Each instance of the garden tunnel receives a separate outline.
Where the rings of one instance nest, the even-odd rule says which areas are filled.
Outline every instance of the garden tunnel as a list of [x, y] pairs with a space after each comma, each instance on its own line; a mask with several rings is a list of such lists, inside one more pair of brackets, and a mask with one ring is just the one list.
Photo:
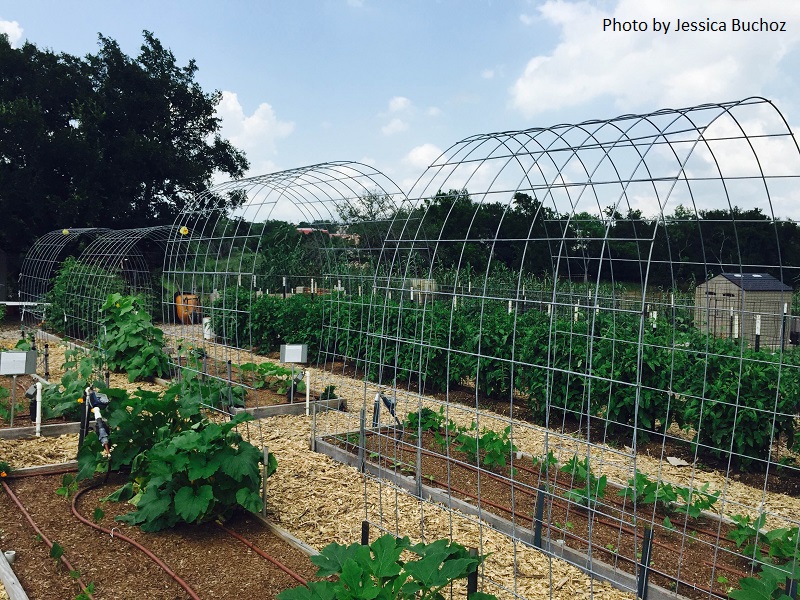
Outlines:
[[[278, 350], [281, 344], [308, 344], [310, 363], [325, 362], [326, 351], [331, 357], [342, 351], [334, 349], [364, 343], [362, 323], [367, 314], [349, 322], [338, 318], [338, 306], [348, 297], [368, 311], [386, 231], [406, 204], [405, 195], [390, 179], [372, 167], [354, 162], [330, 162], [221, 184], [200, 197], [177, 218], [167, 248], [164, 272], [165, 286], [173, 291], [178, 302], [186, 298], [193, 303], [176, 323], [177, 344], [187, 350], [204, 347], [204, 354], [222, 347], [209, 341], [223, 342], [226, 355], [215, 358], [241, 363], [252, 360], [255, 350], [264, 355]], [[279, 315], [290, 322], [286, 328], [277, 324]], [[202, 329], [196, 324], [201, 318], [206, 320]], [[171, 301], [164, 313], [174, 310]], [[321, 323], [327, 324], [323, 337]]]
[[[365, 342], [356, 348], [338, 344], [335, 361], [352, 363], [371, 386], [357, 403], [373, 416], [370, 450], [394, 471], [414, 478], [418, 494], [433, 476], [422, 457], [436, 454], [450, 461], [434, 475], [444, 503], [453, 508], [453, 497], [469, 502], [480, 517], [499, 513], [506, 522], [474, 521], [482, 551], [494, 546], [484, 531], [496, 527], [515, 540], [515, 574], [533, 537], [532, 499], [545, 476], [521, 473], [543, 465], [563, 469], [559, 480], [548, 479], [543, 521], [548, 524], [552, 555], [573, 548], [567, 559], [600, 579], [621, 572], [616, 584], [635, 593], [643, 542], [625, 529], [648, 527], [657, 535], [673, 534], [653, 500], [629, 491], [604, 527], [583, 519], [585, 507], [600, 507], [630, 481], [687, 494], [687, 504], [733, 514], [760, 514], [797, 534], [797, 512], [769, 495], [769, 488], [794, 490], [798, 475], [794, 443], [800, 399], [796, 325], [800, 230], [794, 221], [800, 152], [791, 130], [776, 106], [761, 97], [550, 127], [472, 136], [452, 146], [427, 168], [409, 193], [410, 209], [392, 222], [381, 255]], [[730, 553], [718, 541], [700, 543], [701, 557], [687, 551], [693, 524], [685, 524], [673, 557], [658, 556], [652, 578], [668, 593], [725, 597], [722, 556]], [[367, 509], [368, 521], [398, 534], [428, 535], [424, 509], [413, 526], [399, 524], [397, 503]], [[449, 430], [428, 448], [404, 449], [391, 427], [408, 415], [405, 425], [422, 433], [424, 418]], [[506, 495], [496, 489], [486, 453], [500, 441], [525, 453], [504, 455]], [[317, 433], [349, 443], [335, 432], [360, 430], [353, 412]], [[514, 575], [513, 582], [496, 580], [488, 591], [524, 594], [530, 583]], [[396, 421], [372, 396], [380, 389], [399, 415]], [[378, 485], [407, 487], [402, 478], [383, 474]], [[470, 463], [473, 470], [460, 481], [453, 464]], [[360, 306], [344, 307], [352, 298], [341, 299], [340, 314], [358, 313]], [[335, 326], [326, 321], [322, 335], [336, 335]], [[689, 578], [690, 565], [709, 563]], [[722, 274], [731, 286], [710, 285]], [[738, 485], [745, 472], [753, 488]], [[667, 458], [685, 466], [680, 472]]]
[[50, 232], [37, 241], [26, 256], [20, 276], [21, 298], [27, 301], [43, 302], [48, 304], [36, 315], [40, 321], [46, 318], [50, 329], [71, 339], [91, 340], [98, 334], [99, 310], [108, 295], [114, 292], [139, 295], [157, 320], [160, 316], [162, 291], [160, 272], [163, 266], [167, 240], [170, 234], [170, 225], [122, 230], [98, 229], [67, 229]]
[[[90, 241], [110, 230], [103, 228], [71, 228], [51, 231], [37, 239], [24, 258], [19, 277], [19, 301], [40, 303], [45, 301], [45, 296], [52, 288], [55, 276], [63, 261], [70, 257], [77, 257]], [[38, 323], [44, 318], [44, 308], [32, 307], [24, 312]]]

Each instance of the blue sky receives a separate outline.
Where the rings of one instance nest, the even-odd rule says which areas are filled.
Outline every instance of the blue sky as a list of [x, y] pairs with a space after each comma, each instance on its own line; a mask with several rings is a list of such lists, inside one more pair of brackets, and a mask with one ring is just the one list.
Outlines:
[[[773, 99], [793, 126], [800, 124], [800, 87], [795, 75], [800, 72], [800, 0], [460, 0], [276, 0], [211, 2], [199, 0], [71, 1], [14, 0], [0, 4], [0, 29], [18, 46], [26, 40], [44, 48], [80, 55], [97, 51], [97, 33], [116, 39], [128, 55], [137, 55], [144, 29], [150, 30], [173, 51], [181, 65], [194, 57], [199, 67], [197, 79], [206, 91], [217, 89], [225, 93], [219, 109], [224, 135], [249, 155], [252, 176], [333, 160], [354, 160], [376, 166], [407, 191], [439, 153], [465, 137], [480, 133], [536, 127], [761, 95]], [[667, 35], [651, 31], [653, 19], [673, 22], [677, 19], [730, 22], [734, 18], [786, 22], [786, 32], [671, 32]], [[603, 18], [647, 21], [649, 32], [611, 32], [602, 30]], [[800, 193], [785, 200], [781, 214], [800, 220]]]

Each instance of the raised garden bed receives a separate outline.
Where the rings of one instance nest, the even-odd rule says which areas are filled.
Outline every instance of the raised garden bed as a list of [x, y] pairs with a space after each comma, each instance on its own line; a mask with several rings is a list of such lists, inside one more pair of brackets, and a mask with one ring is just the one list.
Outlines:
[[[133, 508], [125, 503], [99, 502], [101, 498], [118, 488], [123, 481], [112, 478], [108, 483], [86, 492], [77, 503], [78, 510], [88, 519], [98, 518], [98, 524], [140, 542], [162, 559], [203, 598], [226, 597], [255, 597], [272, 598], [280, 591], [299, 583], [218, 527], [211, 523], [203, 527], [181, 527], [156, 533], [143, 533], [138, 528], [113, 521], [116, 515], [128, 512]], [[58, 543], [86, 583], [94, 582], [97, 599], [140, 599], [187, 598], [187, 593], [142, 553], [121, 540], [95, 530], [79, 522], [70, 511], [71, 500], [55, 493], [62, 484], [62, 474], [13, 479], [7, 482], [48, 538]], [[49, 556], [49, 550], [24, 519], [7, 494], [0, 494], [0, 513], [11, 516], [0, 523], [0, 544], [5, 549], [13, 548], [17, 554], [14, 570], [28, 596], [40, 600], [59, 600], [76, 597], [81, 592], [73, 576]], [[314, 579], [316, 569], [305, 552], [275, 534], [254, 515], [241, 515], [226, 523], [227, 527], [238, 533], [306, 579]], [[103, 511], [104, 515], [94, 514], [97, 507]]]
[[636, 589], [636, 575], [640, 573], [645, 529], [652, 529], [653, 537], [649, 577], [651, 588], [650, 598], [680, 595], [693, 598], [725, 598], [741, 577], [752, 576], [751, 563], [728, 537], [735, 525], [706, 511], [694, 518], [673, 505], [638, 504], [635, 508], [631, 498], [620, 495], [620, 487], [608, 484], [603, 496], [586, 503], [567, 496], [577, 489], [579, 495], [587, 490], [585, 483], [552, 465], [547, 474], [527, 456], [509, 457], [509, 466], [485, 469], [450, 443], [446, 452], [441, 445], [442, 434], [424, 433], [419, 444], [408, 434], [392, 427], [365, 431], [363, 452], [359, 447], [359, 432], [351, 432], [316, 441], [317, 450], [356, 467], [362, 466], [378, 477], [391, 481], [406, 490], [479, 516], [499, 530], [534, 544], [537, 497], [542, 499], [541, 548], [627, 590]]

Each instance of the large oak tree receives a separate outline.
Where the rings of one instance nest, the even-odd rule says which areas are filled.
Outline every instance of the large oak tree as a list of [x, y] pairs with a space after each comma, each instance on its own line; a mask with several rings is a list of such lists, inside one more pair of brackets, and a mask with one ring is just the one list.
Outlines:
[[187, 66], [179, 66], [172, 52], [147, 30], [138, 57], [128, 57], [112, 39], [99, 35], [99, 52], [81, 58], [27, 44], [13, 49], [6, 35], [0, 35], [0, 231], [0, 249], [7, 251], [13, 273], [22, 254], [42, 233], [69, 226], [127, 228], [171, 223], [179, 210], [198, 193], [208, 189], [214, 172], [240, 178], [249, 165], [244, 155], [219, 135], [221, 122], [214, 114], [222, 94], [204, 92], [194, 78], [198, 68], [193, 59]]

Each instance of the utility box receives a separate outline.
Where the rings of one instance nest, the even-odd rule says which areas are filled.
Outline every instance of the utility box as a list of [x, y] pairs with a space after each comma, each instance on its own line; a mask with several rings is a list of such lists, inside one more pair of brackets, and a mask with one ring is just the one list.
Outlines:
[[37, 366], [37, 353], [34, 349], [30, 351], [12, 351], [0, 352], [0, 375], [14, 375], [35, 374]]

